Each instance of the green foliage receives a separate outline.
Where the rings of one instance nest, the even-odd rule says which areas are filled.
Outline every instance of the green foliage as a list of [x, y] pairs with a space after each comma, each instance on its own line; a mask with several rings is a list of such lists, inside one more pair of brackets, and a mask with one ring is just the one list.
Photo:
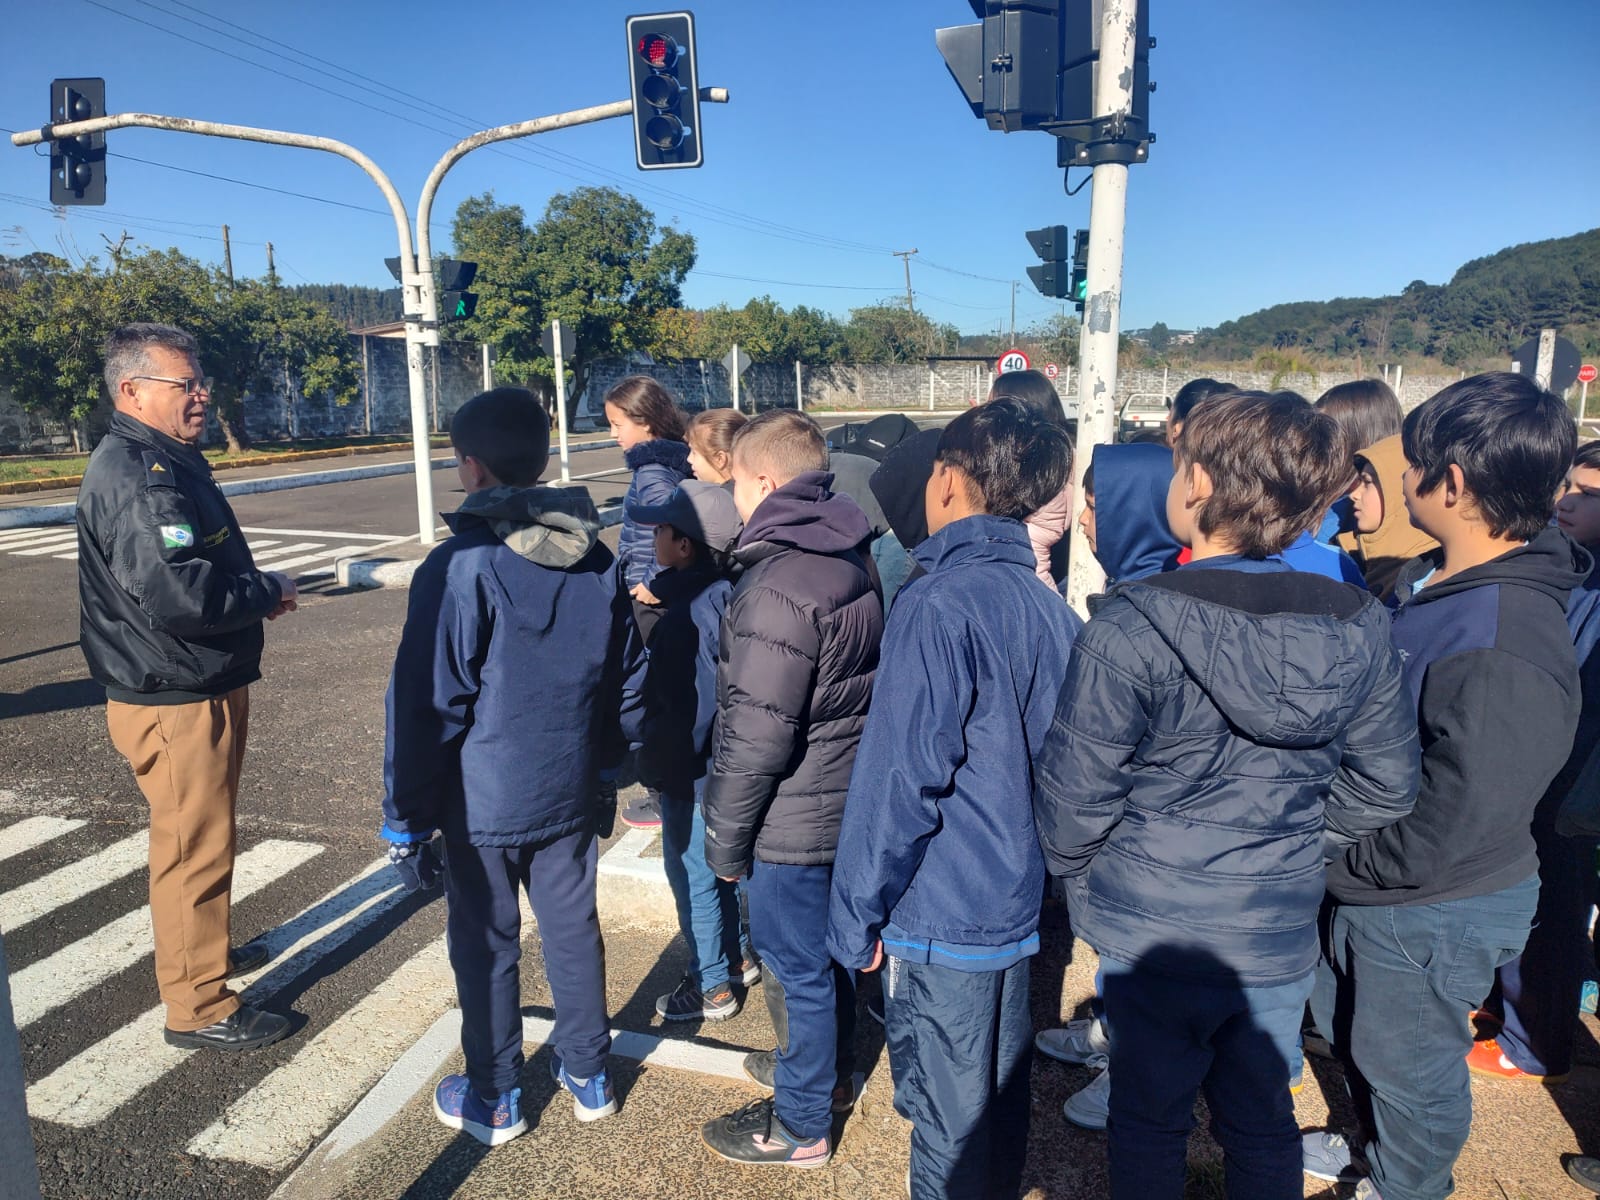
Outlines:
[[403, 316], [403, 294], [399, 286], [385, 289], [339, 283], [295, 285], [284, 290], [297, 299], [310, 302], [325, 310], [347, 328], [354, 329], [400, 321]]

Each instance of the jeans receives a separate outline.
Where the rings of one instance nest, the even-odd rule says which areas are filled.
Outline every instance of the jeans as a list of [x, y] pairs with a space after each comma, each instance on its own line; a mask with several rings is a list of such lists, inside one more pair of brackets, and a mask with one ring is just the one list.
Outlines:
[[910, 1163], [912, 1196], [919, 1200], [1012, 1200], [1019, 1195], [1030, 1122], [1030, 1073], [1033, 1045], [1029, 1002], [1030, 958], [1001, 971], [965, 972], [944, 966], [889, 959], [884, 971], [885, 1027], [897, 1111], [913, 1123]]
[[764, 971], [763, 990], [777, 1038], [774, 1104], [777, 1115], [792, 1133], [807, 1140], [831, 1132], [831, 1098], [838, 1077], [852, 1073], [855, 1024], [854, 974], [834, 963], [825, 947], [832, 865], [800, 866], [753, 862], [748, 893], [752, 936], [762, 955]]
[[688, 973], [703, 993], [729, 982], [731, 964], [752, 958], [749, 940], [741, 934], [739, 897], [735, 886], [719, 880], [707, 864], [705, 853], [705, 822], [696, 790], [661, 790], [659, 796], [664, 867], [677, 909], [679, 926], [689, 949]]
[[536, 919], [556, 1015], [551, 1042], [574, 1078], [590, 1078], [604, 1067], [611, 1044], [606, 1006], [604, 950], [596, 907], [596, 843], [586, 830], [535, 845], [495, 848], [448, 840], [446, 876], [448, 949], [462, 1012], [462, 1043], [470, 1085], [484, 1098], [493, 1098], [517, 1086], [524, 1063], [520, 994], [521, 922], [518, 894], [525, 887]]
[[1472, 1104], [1466, 1056], [1474, 1040], [1467, 1012], [1481, 1003], [1493, 985], [1497, 969], [1521, 953], [1536, 908], [1539, 884], [1536, 876], [1495, 894], [1425, 905], [1405, 906], [1329, 905], [1324, 914], [1325, 959], [1318, 972], [1311, 1008], [1319, 1030], [1346, 1062], [1346, 1079], [1355, 1103], [1374, 1185], [1385, 1200], [1441, 1200], [1454, 1189], [1452, 1170], [1471, 1128]]
[[1109, 1147], [1112, 1200], [1181, 1200], [1185, 1187], [1188, 1136], [1193, 1127], [1195, 1094], [1203, 1088], [1212, 1116], [1212, 1132], [1224, 1152], [1229, 1200], [1299, 1200], [1303, 1193], [1301, 1143], [1290, 1093], [1291, 1062], [1298, 1062], [1300, 1025], [1315, 976], [1280, 985], [1250, 988], [1225, 978], [1223, 965], [1212, 960], [1206, 978], [1178, 978], [1102, 957], [1103, 989], [1111, 1068]]

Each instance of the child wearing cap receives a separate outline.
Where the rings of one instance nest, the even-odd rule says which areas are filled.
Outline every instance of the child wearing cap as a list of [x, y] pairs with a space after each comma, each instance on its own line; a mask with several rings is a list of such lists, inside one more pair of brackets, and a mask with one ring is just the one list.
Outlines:
[[714, 482], [684, 481], [660, 505], [629, 504], [625, 515], [638, 526], [653, 529], [655, 559], [660, 569], [647, 586], [660, 603], [660, 614], [650, 633], [647, 656], [631, 677], [624, 696], [624, 730], [638, 746], [637, 767], [640, 781], [659, 792], [664, 863], [689, 957], [686, 973], [674, 991], [657, 999], [656, 1010], [664, 1020], [722, 1020], [736, 1015], [742, 1003], [733, 978], [748, 988], [761, 976], [747, 941], [741, 941], [739, 906], [735, 885], [719, 880], [706, 861], [702, 794], [710, 758], [720, 628], [738, 566], [728, 553], [743, 529], [731, 492]]

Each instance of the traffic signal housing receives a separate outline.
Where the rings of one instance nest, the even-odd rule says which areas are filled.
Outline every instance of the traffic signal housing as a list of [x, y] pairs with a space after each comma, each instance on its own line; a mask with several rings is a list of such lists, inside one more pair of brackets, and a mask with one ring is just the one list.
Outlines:
[[1041, 295], [1057, 299], [1067, 298], [1070, 293], [1070, 280], [1067, 265], [1069, 230], [1066, 226], [1055, 225], [1040, 229], [1027, 231], [1026, 236], [1035, 253], [1044, 261], [1041, 265], [1029, 266], [1026, 271]]
[[1084, 312], [1087, 295], [1087, 275], [1089, 236], [1088, 230], [1077, 230], [1074, 235], [1072, 266], [1069, 294], [1080, 314]]
[[468, 291], [475, 277], [477, 266], [476, 262], [442, 259], [439, 263], [440, 290], [438, 310], [440, 324], [469, 319], [474, 316], [478, 299], [477, 294]]
[[634, 134], [637, 167], [642, 170], [700, 167], [703, 162], [693, 14], [685, 11], [628, 17], [626, 22], [632, 89]]
[[[50, 203], [54, 205], [103, 205], [106, 200], [106, 153], [105, 134], [101, 132], [55, 139], [50, 144]], [[62, 124], [106, 116], [104, 78], [54, 79], [51, 84], [51, 124]]]

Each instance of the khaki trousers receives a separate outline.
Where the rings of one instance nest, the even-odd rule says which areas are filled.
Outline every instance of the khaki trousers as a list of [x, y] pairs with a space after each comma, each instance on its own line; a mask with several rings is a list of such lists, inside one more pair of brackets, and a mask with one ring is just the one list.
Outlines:
[[150, 809], [149, 890], [158, 986], [167, 1010], [167, 1027], [175, 1031], [193, 1031], [224, 1019], [240, 1006], [236, 995], [226, 985], [230, 939], [230, 895], [236, 847], [235, 809], [248, 722], [248, 688], [242, 687], [218, 697], [191, 703], [146, 706], [107, 701], [108, 728], [113, 745], [129, 762]]

